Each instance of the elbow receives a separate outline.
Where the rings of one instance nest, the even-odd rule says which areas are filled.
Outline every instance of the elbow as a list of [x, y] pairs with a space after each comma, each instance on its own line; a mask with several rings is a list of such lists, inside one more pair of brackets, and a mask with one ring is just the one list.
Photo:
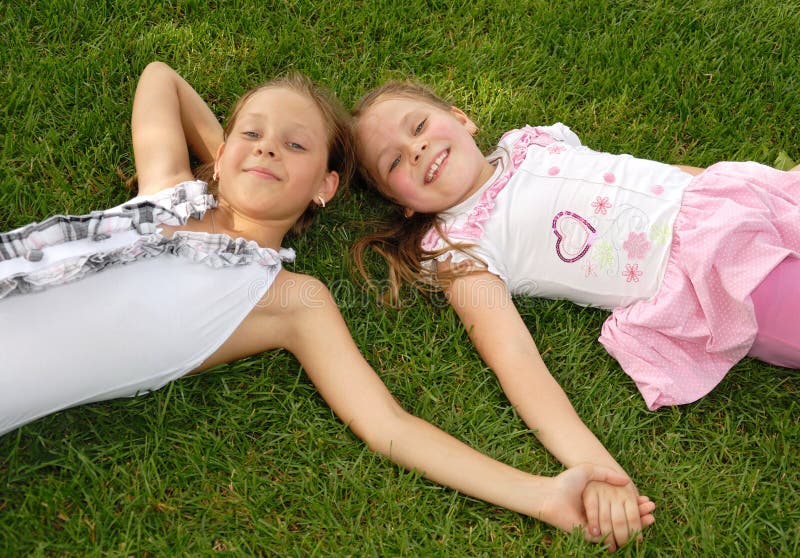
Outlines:
[[407, 412], [392, 398], [388, 397], [380, 409], [375, 409], [367, 416], [354, 418], [350, 422], [349, 427], [360, 439], [364, 441], [370, 450], [380, 453], [391, 458], [391, 445], [401, 437], [414, 417]]
[[141, 73], [140, 80], [145, 79], [152, 76], [153, 79], [162, 79], [166, 76], [170, 76], [175, 75], [175, 71], [166, 63], [159, 61], [153, 61], [148, 63]]

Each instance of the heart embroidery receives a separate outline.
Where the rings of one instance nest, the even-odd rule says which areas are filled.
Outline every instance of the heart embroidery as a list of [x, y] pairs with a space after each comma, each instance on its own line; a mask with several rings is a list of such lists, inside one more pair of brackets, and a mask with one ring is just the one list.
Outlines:
[[553, 217], [552, 228], [557, 239], [556, 244], [556, 251], [559, 258], [566, 263], [572, 263], [582, 258], [589, 250], [596, 237], [596, 229], [584, 218], [570, 211], [561, 211]]

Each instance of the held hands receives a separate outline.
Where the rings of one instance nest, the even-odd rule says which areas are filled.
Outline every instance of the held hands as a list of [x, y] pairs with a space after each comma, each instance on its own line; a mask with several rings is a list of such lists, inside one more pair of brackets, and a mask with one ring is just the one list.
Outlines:
[[582, 464], [570, 468], [554, 478], [554, 492], [541, 519], [569, 533], [576, 527], [582, 527], [586, 533], [586, 539], [595, 542], [605, 542], [611, 551], [615, 550], [644, 528], [654, 523], [655, 519], [652, 513], [656, 505], [645, 496], [639, 496], [635, 487], [627, 476], [605, 467], [589, 464]]
[[656, 506], [648, 497], [639, 495], [635, 485], [631, 482], [621, 486], [595, 481], [587, 484], [583, 493], [583, 502], [588, 524], [587, 532], [593, 541], [602, 540], [608, 547], [610, 551], [616, 550], [634, 537], [641, 541], [641, 531], [656, 522], [652, 513]]

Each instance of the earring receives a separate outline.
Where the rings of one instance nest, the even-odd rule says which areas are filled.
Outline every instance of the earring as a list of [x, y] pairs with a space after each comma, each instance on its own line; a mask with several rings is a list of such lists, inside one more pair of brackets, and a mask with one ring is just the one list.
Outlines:
[[322, 208], [325, 208], [326, 204], [325, 199], [320, 195], [318, 195], [317, 198], [319, 201]]
[[216, 167], [215, 166], [212, 178], [213, 181], [217, 181], [218, 179], [218, 171]]

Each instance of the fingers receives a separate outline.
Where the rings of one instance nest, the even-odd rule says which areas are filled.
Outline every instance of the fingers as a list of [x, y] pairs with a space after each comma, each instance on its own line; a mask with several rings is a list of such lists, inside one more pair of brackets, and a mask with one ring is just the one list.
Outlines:
[[586, 521], [586, 539], [593, 542], [603, 542], [611, 552], [626, 544], [632, 539], [642, 540], [642, 530], [656, 522], [652, 512], [657, 508], [649, 497], [638, 494], [629, 477], [610, 469], [598, 466], [582, 467], [587, 480], [582, 499]]
[[626, 475], [605, 467], [597, 466], [590, 466], [589, 475], [589, 481], [598, 481], [605, 482], [612, 485], [619, 486], [623, 486], [630, 482], [630, 478]]
[[[655, 522], [655, 518], [652, 514], [656, 506], [647, 496], [627, 497], [620, 498], [621, 493], [615, 495], [604, 490], [611, 488], [607, 486], [606, 489], [592, 491], [592, 500], [585, 498], [585, 505], [588, 532], [592, 535], [593, 540], [601, 539], [610, 551], [614, 551], [628, 543], [631, 539], [642, 540], [642, 531]], [[617, 490], [627, 491], [626, 487], [622, 489]]]
[[655, 518], [652, 513], [656, 507], [655, 503], [651, 501], [645, 496], [638, 496], [636, 505], [628, 501], [623, 502], [622, 509], [612, 506], [613, 544], [609, 544], [609, 550], [614, 550], [624, 545], [634, 538], [638, 541], [643, 540], [642, 531], [646, 528], [655, 523]]
[[[609, 551], [613, 552], [628, 542], [633, 532], [638, 531], [639, 520], [638, 509], [634, 506], [628, 505], [624, 502], [620, 503], [615, 503], [611, 502], [601, 510], [600, 517], [600, 524], [602, 533], [606, 534], [604, 541]], [[635, 523], [632, 523], [634, 517], [635, 515]]]
[[638, 501], [638, 507], [640, 516], [644, 516], [652, 513], [656, 508], [656, 504], [651, 501], [647, 497], [639, 496]]
[[624, 504], [624, 511], [626, 519], [626, 536], [624, 541], [620, 541], [619, 537], [617, 537], [617, 541], [621, 546], [635, 536], [637, 540], [642, 540], [642, 534], [643, 526], [641, 520], [641, 516], [638, 505], [631, 501], [626, 501]]
[[614, 533], [614, 527], [613, 514], [611, 510], [612, 504], [606, 500], [600, 507], [600, 512], [598, 520], [600, 524], [600, 532], [603, 533], [603, 541], [610, 552], [614, 552], [617, 548], [617, 542]]
[[600, 542], [601, 529], [599, 523], [599, 496], [596, 490], [587, 490], [584, 491], [583, 498], [584, 508], [587, 520], [587, 539], [593, 542]]
[[639, 495], [638, 500], [638, 508], [642, 529], [650, 526], [656, 522], [655, 518], [652, 512], [656, 509], [656, 504], [649, 499], [648, 497]]

